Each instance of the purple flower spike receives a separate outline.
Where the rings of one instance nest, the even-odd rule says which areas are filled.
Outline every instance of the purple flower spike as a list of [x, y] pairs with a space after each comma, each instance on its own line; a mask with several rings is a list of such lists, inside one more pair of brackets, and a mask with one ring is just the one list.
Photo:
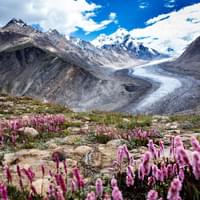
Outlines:
[[96, 200], [96, 197], [94, 192], [91, 192], [87, 194], [87, 196], [86, 200]]
[[121, 192], [118, 187], [114, 187], [112, 191], [112, 196], [113, 200], [123, 200], [123, 197]]
[[96, 193], [98, 197], [102, 197], [103, 193], [103, 183], [101, 179], [100, 178], [96, 180]]
[[179, 194], [182, 188], [182, 184], [180, 180], [178, 178], [174, 178], [172, 182], [171, 183], [170, 187], [168, 191], [167, 199], [170, 200], [181, 200], [181, 198]]
[[148, 200], [157, 200], [158, 199], [158, 195], [157, 191], [153, 190], [151, 190], [148, 192], [147, 199]]
[[193, 173], [196, 179], [199, 180], [200, 180], [200, 154], [198, 152], [194, 152], [192, 156], [192, 167]]

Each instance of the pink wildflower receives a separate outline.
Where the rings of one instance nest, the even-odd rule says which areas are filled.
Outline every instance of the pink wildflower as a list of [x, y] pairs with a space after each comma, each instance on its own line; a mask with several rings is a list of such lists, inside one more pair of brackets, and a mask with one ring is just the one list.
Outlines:
[[148, 186], [150, 186], [150, 187], [154, 185], [156, 181], [155, 178], [156, 177], [151, 176], [149, 177], [148, 178]]
[[170, 155], [172, 156], [173, 155], [174, 157], [175, 151], [174, 139], [173, 135], [170, 139]]
[[147, 151], [143, 156], [142, 158], [142, 162], [139, 167], [138, 174], [139, 177], [142, 181], [144, 178], [144, 176], [148, 176], [150, 172], [151, 168], [150, 160], [151, 158], [151, 153]]
[[45, 169], [44, 165], [41, 165], [42, 175], [44, 178], [45, 174]]
[[117, 155], [117, 162], [121, 165], [123, 161], [126, 156], [125, 151], [124, 153], [124, 148], [125, 147], [121, 146], [118, 148]]
[[164, 179], [167, 179], [168, 177], [168, 171], [166, 165], [165, 167], [165, 163], [162, 163], [161, 165], [161, 169]]
[[12, 183], [12, 176], [10, 170], [8, 166], [5, 166], [5, 173], [7, 180], [8, 183]]
[[94, 192], [93, 191], [89, 193], [88, 192], [86, 200], [96, 200], [96, 197]]
[[79, 169], [75, 167], [73, 170], [73, 176], [75, 177], [76, 181], [76, 183], [79, 189], [83, 188], [84, 186], [84, 181], [80, 174], [80, 173]]
[[127, 186], [129, 187], [134, 185], [134, 176], [132, 172], [132, 167], [129, 165], [127, 169], [126, 183]]
[[148, 200], [157, 200], [158, 199], [158, 195], [157, 191], [153, 190], [151, 190], [148, 192], [147, 199]]
[[77, 186], [74, 180], [71, 180], [71, 189], [72, 193], [76, 191], [77, 189], [77, 187], [75, 186]]
[[35, 175], [35, 173], [30, 169], [32, 168], [27, 168], [29, 169], [23, 169], [23, 171], [27, 177], [31, 184], [33, 182]]
[[112, 196], [113, 200], [123, 200], [123, 197], [121, 192], [118, 187], [114, 187], [112, 191]]
[[164, 152], [164, 143], [161, 139], [159, 149], [160, 154], [163, 154]]
[[175, 156], [178, 163], [180, 167], [189, 166], [190, 164], [190, 162], [186, 151], [183, 146], [179, 147], [178, 147], [176, 151], [176, 156]]
[[155, 177], [157, 181], [163, 182], [164, 180], [164, 176], [162, 170], [161, 170], [157, 168], [156, 167], [156, 172]]
[[65, 193], [67, 192], [67, 188], [66, 183], [62, 175], [63, 174], [59, 174], [58, 176], [59, 180], [59, 184], [64, 194]]
[[101, 179], [100, 178], [96, 180], [96, 193], [98, 197], [102, 197], [103, 193], [103, 183]]
[[48, 190], [48, 197], [51, 198], [55, 197], [55, 193], [52, 185], [49, 185]]
[[182, 182], [183, 182], [185, 177], [184, 170], [185, 169], [181, 168], [179, 170], [179, 178], [181, 181]]
[[31, 186], [31, 190], [34, 195], [37, 195], [37, 193], [36, 189], [32, 184]]
[[148, 147], [149, 153], [150, 151], [153, 158], [157, 158], [158, 157], [158, 153], [154, 143], [153, 144], [153, 140], [149, 140]]
[[198, 152], [194, 152], [192, 156], [192, 167], [193, 173], [196, 179], [199, 180], [200, 178], [200, 154]]
[[63, 163], [65, 174], [66, 176], [67, 174], [67, 164], [65, 159], [63, 162]]
[[114, 176], [111, 180], [111, 186], [112, 188], [117, 187], [117, 179], [115, 179]]
[[126, 183], [127, 187], [133, 186], [134, 184], [134, 180], [132, 176], [131, 175], [127, 175], [126, 178]]
[[179, 168], [177, 163], [174, 163], [173, 166], [173, 175], [177, 175], [178, 174], [178, 170]]
[[198, 140], [194, 137], [192, 137], [191, 142], [192, 146], [194, 151], [200, 152], [200, 144]]
[[4, 184], [0, 183], [0, 195], [2, 200], [8, 200], [8, 195], [7, 188]]
[[64, 196], [63, 191], [58, 188], [57, 188], [55, 196], [56, 196], [56, 200], [65, 200]]
[[171, 183], [170, 187], [168, 191], [167, 199], [170, 200], [177, 200], [181, 199], [180, 194], [179, 194], [182, 188], [182, 184], [180, 180], [178, 178], [174, 178], [172, 182]]
[[167, 171], [168, 177], [174, 176], [173, 175], [173, 168], [172, 164], [168, 164], [167, 167]]
[[182, 147], [180, 148], [184, 148], [184, 146], [182, 141], [180, 137], [180, 136], [176, 136], [174, 139], [174, 140], [175, 154], [177, 149], [177, 148]]
[[17, 172], [19, 179], [19, 184], [22, 191], [23, 189], [23, 184], [22, 179], [21, 170], [18, 164], [17, 167]]
[[126, 156], [128, 160], [129, 162], [131, 157], [129, 151], [126, 145], [123, 145], [123, 149], [124, 153]]

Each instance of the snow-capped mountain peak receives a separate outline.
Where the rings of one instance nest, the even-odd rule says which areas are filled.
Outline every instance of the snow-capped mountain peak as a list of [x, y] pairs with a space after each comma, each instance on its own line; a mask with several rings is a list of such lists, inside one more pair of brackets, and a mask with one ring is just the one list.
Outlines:
[[116, 44], [120, 44], [129, 33], [126, 29], [122, 28], [119, 28], [116, 32], [110, 35], [102, 34], [94, 40], [93, 39], [92, 44], [98, 47], [102, 47], [104, 45]]
[[133, 57], [139, 58], [142, 59], [150, 59], [155, 58], [159, 56], [161, 56], [160, 53], [153, 49], [148, 47], [146, 47], [141, 43], [136, 41], [136, 39], [132, 36], [130, 34], [126, 29], [120, 28], [117, 31], [110, 35], [101, 34], [101, 35], [94, 40], [93, 39], [92, 44], [100, 48], [112, 50], [119, 52], [120, 52], [124, 51], [128, 53]]

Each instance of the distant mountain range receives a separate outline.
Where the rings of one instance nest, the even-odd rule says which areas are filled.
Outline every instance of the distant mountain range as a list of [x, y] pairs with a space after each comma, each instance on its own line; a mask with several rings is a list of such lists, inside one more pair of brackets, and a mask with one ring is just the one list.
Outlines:
[[94, 40], [92, 42], [93, 45], [103, 49], [112, 50], [113, 50], [120, 53], [124, 51], [130, 54], [131, 55], [141, 59], [148, 59], [161, 58], [165, 56], [163, 55], [162, 55], [157, 51], [156, 50], [149, 47], [144, 46], [142, 43], [137, 42], [135, 38], [131, 36], [129, 32], [126, 30], [122, 28], [120, 28], [114, 33], [108, 36], [104, 34], [101, 35]]
[[[151, 60], [166, 57], [157, 51], [138, 42], [123, 29], [111, 37], [103, 36], [97, 40], [90, 43], [77, 38], [71, 37], [67, 38], [66, 36], [61, 34], [56, 30], [51, 30], [47, 32], [42, 32], [28, 25], [21, 20], [13, 19], [0, 29], [0, 92], [3, 92], [21, 96], [25, 95], [66, 105], [75, 110], [81, 111], [90, 110], [102, 110], [111, 111], [118, 110], [136, 101], [151, 88], [151, 83], [129, 75], [129, 70], [121, 67], [127, 68], [146, 63]], [[165, 67], [168, 66], [168, 70], [175, 71], [179, 73], [189, 72], [186, 74], [200, 77], [200, 51], [200, 37], [189, 46], [189, 48], [175, 61], [170, 63], [166, 63]], [[117, 71], [114, 68], [122, 69]]]
[[[131, 63], [138, 64], [142, 61], [126, 52], [120, 53], [104, 49], [96, 48], [91, 44], [76, 38], [67, 39], [65, 36], [54, 30], [44, 33], [29, 26], [21, 20], [12, 19], [9, 23], [0, 29], [0, 92], [5, 92], [17, 95], [24, 95], [61, 103], [67, 105], [76, 110], [87, 110], [91, 109], [106, 110], [114, 110], [131, 101], [137, 95], [144, 91], [144, 83], [140, 80], [129, 78], [122, 79], [120, 74], [113, 75], [113, 69], [109, 67]], [[129, 88], [135, 88], [131, 91]]]

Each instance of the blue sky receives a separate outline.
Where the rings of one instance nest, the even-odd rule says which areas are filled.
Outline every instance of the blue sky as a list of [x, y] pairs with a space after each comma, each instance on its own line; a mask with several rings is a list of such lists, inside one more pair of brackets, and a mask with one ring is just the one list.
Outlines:
[[90, 0], [89, 3], [94, 3], [102, 7], [96, 10], [95, 15], [92, 19], [96, 22], [99, 22], [107, 18], [110, 12], [116, 13], [116, 18], [115, 22], [109, 24], [103, 29], [99, 31], [95, 31], [88, 34], [80, 28], [71, 35], [87, 40], [91, 40], [97, 37], [100, 33], [110, 34], [116, 31], [120, 27], [130, 30], [137, 28], [142, 28], [146, 26], [145, 22], [150, 19], [159, 15], [171, 12], [175, 10], [178, 10], [186, 6], [194, 4], [200, 2], [200, 0]]
[[[180, 30], [179, 37], [182, 37], [181, 32], [186, 32], [185, 37], [195, 37], [199, 32], [199, 24], [196, 24], [196, 21], [200, 20], [200, 4], [195, 6], [200, 0], [19, 0], [0, 0], [0, 26], [3, 26], [13, 17], [21, 19], [30, 25], [40, 25], [44, 31], [48, 31], [50, 29], [56, 29], [61, 33], [67, 35], [72, 35], [87, 40], [92, 40], [103, 33], [108, 35], [115, 32], [119, 27], [127, 29], [129, 31], [140, 29], [133, 35], [145, 35], [145, 32], [148, 32], [148, 36], [154, 34], [155, 37], [162, 36], [163, 42], [167, 36], [162, 33], [163, 28], [170, 28], [174, 29], [181, 20], [178, 12], [183, 8], [191, 5], [195, 8], [189, 8], [187, 13], [180, 12], [181, 16], [185, 16]], [[172, 13], [177, 10], [177, 14], [171, 14], [171, 20], [166, 21], [161, 27], [157, 22], [158, 26], [147, 29], [150, 25], [147, 26], [146, 22], [158, 16], [162, 16], [162, 14]], [[188, 17], [193, 13], [197, 13], [193, 16], [194, 20], [190, 22], [191, 28], [186, 22]], [[162, 31], [157, 35], [156, 34], [158, 30]], [[185, 26], [191, 32], [187, 32]], [[173, 38], [177, 33], [170, 37]]]

